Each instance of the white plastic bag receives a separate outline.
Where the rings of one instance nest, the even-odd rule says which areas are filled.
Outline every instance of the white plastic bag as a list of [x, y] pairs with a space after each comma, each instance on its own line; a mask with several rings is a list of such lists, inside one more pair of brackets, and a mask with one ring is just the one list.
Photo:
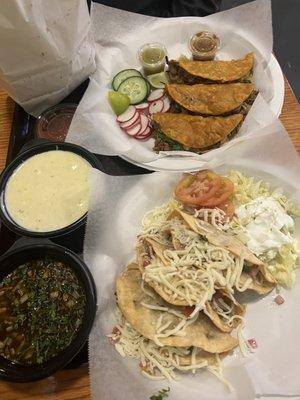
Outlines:
[[86, 0], [1, 0], [0, 11], [0, 86], [4, 88], [14, 100], [20, 104], [27, 112], [36, 116], [49, 107], [59, 102], [91, 74], [96, 70], [94, 42], [91, 32], [91, 22]]

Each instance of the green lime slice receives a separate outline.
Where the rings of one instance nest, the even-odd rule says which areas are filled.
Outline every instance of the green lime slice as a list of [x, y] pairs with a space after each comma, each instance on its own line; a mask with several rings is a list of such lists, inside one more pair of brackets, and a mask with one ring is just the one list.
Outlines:
[[119, 115], [126, 111], [130, 104], [130, 99], [127, 95], [117, 92], [113, 91], [109, 91], [108, 95], [108, 99], [111, 106], [111, 107], [116, 115]]
[[164, 72], [160, 72], [162, 73], [159, 73], [147, 76], [147, 78], [152, 87], [156, 89], [163, 89], [168, 82], [168, 78], [166, 73]]

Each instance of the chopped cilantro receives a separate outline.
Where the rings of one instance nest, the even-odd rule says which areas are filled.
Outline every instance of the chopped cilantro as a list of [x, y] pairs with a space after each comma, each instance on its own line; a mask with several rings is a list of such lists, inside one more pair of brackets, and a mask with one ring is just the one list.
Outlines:
[[157, 395], [152, 395], [150, 398], [150, 400], [163, 400], [169, 397], [170, 387], [167, 388], [169, 389], [163, 389], [159, 391]]
[[172, 150], [183, 150], [183, 148], [181, 144], [166, 136], [163, 132], [159, 131], [156, 131], [157, 138], [161, 139], [162, 141], [167, 143], [171, 146]]

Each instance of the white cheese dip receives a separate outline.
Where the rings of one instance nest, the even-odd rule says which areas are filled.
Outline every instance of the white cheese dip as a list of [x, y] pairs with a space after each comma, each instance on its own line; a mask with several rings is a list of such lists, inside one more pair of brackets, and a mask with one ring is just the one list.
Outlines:
[[293, 243], [293, 239], [288, 231], [294, 228], [294, 221], [285, 211], [281, 205], [272, 197], [258, 197], [258, 198], [237, 208], [235, 212], [238, 218], [243, 220], [243, 224], [245, 228], [246, 235], [248, 236], [247, 246], [254, 254], [259, 255], [270, 250], [280, 250], [283, 245]]
[[63, 228], [73, 223], [83, 216], [88, 211], [89, 197], [89, 173], [91, 166], [84, 158], [72, 152], [58, 150], [54, 150], [38, 154], [26, 160], [13, 174], [8, 181], [5, 191], [5, 202], [6, 208], [10, 216], [17, 224], [26, 229], [37, 232], [47, 232]]

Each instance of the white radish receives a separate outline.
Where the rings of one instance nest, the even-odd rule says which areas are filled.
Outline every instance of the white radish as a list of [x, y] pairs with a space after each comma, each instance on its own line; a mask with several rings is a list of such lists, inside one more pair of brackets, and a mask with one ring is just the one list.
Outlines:
[[117, 122], [122, 123], [129, 121], [135, 114], [136, 112], [136, 108], [133, 106], [129, 106], [127, 110], [116, 118]]
[[143, 111], [148, 109], [149, 105], [148, 103], [143, 103], [136, 105], [135, 108], [140, 111]]
[[130, 128], [125, 130], [126, 133], [131, 136], [135, 136], [141, 129], [141, 124], [138, 124], [134, 125], [134, 126]]
[[141, 128], [141, 132], [138, 133], [140, 133], [144, 131], [149, 125], [149, 121], [148, 117], [144, 114], [140, 114], [140, 120]]
[[152, 131], [152, 127], [148, 125], [143, 131], [139, 131], [135, 136], [141, 136], [139, 137], [143, 136], [147, 136], [150, 131], [151, 129]]
[[161, 99], [164, 95], [165, 94], [164, 89], [157, 89], [150, 93], [150, 94], [147, 99], [150, 103], [151, 102]]
[[163, 112], [167, 112], [170, 108], [170, 102], [169, 98], [165, 96], [162, 100], [164, 104], [162, 111]]
[[149, 111], [150, 114], [159, 113], [157, 112], [162, 112], [162, 111], [164, 107], [164, 102], [162, 100], [159, 100], [155, 101], [150, 104]]
[[152, 133], [150, 127], [148, 127], [144, 133], [140, 135], [135, 135], [135, 138], [139, 140], [144, 140], [151, 136]]
[[126, 122], [122, 123], [120, 123], [120, 127], [123, 129], [126, 129], [132, 126], [138, 122], [140, 117], [140, 115], [138, 111], [136, 111], [134, 115], [131, 119]]

